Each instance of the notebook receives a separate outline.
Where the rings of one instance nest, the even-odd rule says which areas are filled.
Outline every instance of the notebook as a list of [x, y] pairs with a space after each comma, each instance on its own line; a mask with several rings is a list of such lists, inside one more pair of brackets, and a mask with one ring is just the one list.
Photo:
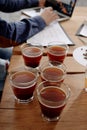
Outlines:
[[60, 23], [56, 21], [52, 23], [48, 26], [46, 27], [45, 28], [45, 29], [41, 31], [27, 40], [27, 43], [35, 45], [39, 46], [38, 45], [44, 46], [48, 46], [49, 43], [53, 41], [59, 41], [59, 43], [64, 43], [68, 45], [72, 45], [70, 46], [74, 45], [73, 41], [71, 39], [67, 34], [63, 28], [60, 24]]
[[[62, 21], [70, 19], [73, 13], [76, 3], [77, 0], [46, 0], [45, 7], [49, 7], [49, 6], [53, 7], [54, 11], [56, 11], [56, 14], [57, 12], [59, 17], [58, 21]], [[40, 15], [42, 9], [38, 7], [34, 8], [25, 10], [22, 10], [22, 14], [23, 13], [28, 16], [32, 17], [38, 15]]]

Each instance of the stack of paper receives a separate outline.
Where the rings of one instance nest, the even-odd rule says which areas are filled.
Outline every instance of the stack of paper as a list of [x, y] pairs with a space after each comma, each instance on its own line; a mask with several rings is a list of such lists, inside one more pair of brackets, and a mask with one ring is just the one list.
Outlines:
[[28, 38], [27, 42], [32, 44], [37, 45], [47, 46], [50, 42], [55, 41], [63, 42], [64, 43], [70, 45], [74, 45], [74, 44], [64, 30], [61, 25], [57, 22], [54, 22], [52, 23], [43, 30], [29, 39]]

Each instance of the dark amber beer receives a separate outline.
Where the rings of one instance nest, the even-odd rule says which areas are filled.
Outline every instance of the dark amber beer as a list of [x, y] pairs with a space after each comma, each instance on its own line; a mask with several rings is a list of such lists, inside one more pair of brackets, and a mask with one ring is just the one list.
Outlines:
[[[49, 45], [47, 49], [47, 54], [50, 62], [51, 61], [58, 61], [63, 63], [64, 60], [67, 54], [68, 48], [69, 47], [65, 44], [56, 45], [52, 44], [54, 45]], [[55, 43], [55, 42], [54, 41], [54, 43]]]
[[50, 66], [45, 68], [44, 69], [41, 73], [41, 79], [44, 81], [57, 82], [63, 82], [65, 75], [65, 73], [63, 69], [61, 68], [59, 68], [54, 66]]
[[30, 67], [35, 68], [39, 66], [41, 58], [42, 58], [42, 53], [43, 55], [41, 48], [32, 46], [33, 47], [27, 47], [22, 50], [22, 53], [24, 61], [26, 67]]
[[62, 84], [57, 84], [50, 82], [45, 81], [41, 83], [40, 83], [38, 87], [37, 88], [37, 93], [38, 99], [40, 106], [42, 114], [42, 115], [46, 120], [51, 121], [55, 121], [59, 120], [60, 116], [61, 113], [64, 108], [69, 97], [70, 93], [69, 87], [65, 84], [61, 83]]
[[[66, 96], [64, 92], [60, 89], [54, 86], [55, 87], [50, 86], [46, 88], [45, 87], [42, 91], [41, 89], [40, 95], [42, 99], [43, 98], [44, 99], [43, 103], [40, 99], [40, 104], [42, 112], [46, 117], [52, 118], [59, 117], [61, 113], [63, 108], [64, 108], [65, 104], [63, 104], [59, 107], [60, 106], [55, 106], [57, 105], [57, 102], [61, 102], [61, 101], [65, 100]], [[49, 101], [47, 102], [47, 104], [45, 100]], [[55, 103], [56, 105], [54, 106]]]
[[10, 80], [13, 91], [15, 96], [19, 103], [20, 102], [26, 103], [32, 100], [33, 98], [33, 93], [35, 89], [36, 85], [36, 83], [37, 75], [32, 72], [28, 71], [20, 71], [15, 73], [11, 75], [10, 76]]

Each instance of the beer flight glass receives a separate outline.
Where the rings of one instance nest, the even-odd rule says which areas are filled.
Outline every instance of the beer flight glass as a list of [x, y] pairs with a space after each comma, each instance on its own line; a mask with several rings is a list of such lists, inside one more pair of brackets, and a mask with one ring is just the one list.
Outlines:
[[36, 89], [37, 93], [37, 96], [39, 103], [41, 111], [41, 114], [44, 119], [48, 121], [58, 121], [60, 117], [61, 113], [66, 105], [67, 102], [69, 98], [70, 94], [70, 89], [68, 85], [63, 83], [61, 84], [56, 84], [52, 82], [51, 82], [46, 81], [42, 82], [38, 85]]
[[43, 48], [44, 47], [40, 46], [31, 45], [27, 43], [21, 46], [21, 50], [24, 61], [25, 67], [26, 69], [30, 69], [34, 68], [38, 69], [39, 67], [40, 62], [43, 54]]
[[9, 73], [10, 81], [10, 82], [14, 95], [15, 98], [18, 103], [28, 103], [32, 101], [34, 97], [34, 91], [36, 87], [37, 82], [38, 74], [37, 70], [33, 69], [35, 70], [27, 70], [24, 68], [25, 69], [21, 68], [23, 69], [16, 69], [13, 71]]
[[52, 41], [54, 42], [50, 42], [47, 47], [47, 54], [49, 61], [58, 61], [62, 63], [63, 63], [69, 49], [68, 45], [60, 42], [58, 41]]
[[55, 83], [57, 82], [58, 83], [59, 83], [63, 82], [66, 76], [66, 67], [64, 63], [61, 63], [57, 61], [51, 61], [49, 62], [49, 61], [44, 64], [40, 66], [40, 74], [42, 81], [56, 82]]

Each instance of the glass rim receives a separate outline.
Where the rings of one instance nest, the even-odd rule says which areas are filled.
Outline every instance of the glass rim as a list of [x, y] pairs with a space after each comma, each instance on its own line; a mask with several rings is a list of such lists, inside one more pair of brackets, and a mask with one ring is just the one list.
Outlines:
[[[27, 70], [20, 70], [13, 73], [9, 73], [9, 79], [10, 79], [10, 82], [11, 84], [15, 85], [16, 88], [23, 88], [24, 89], [24, 88], [28, 88], [31, 87], [32, 85], [35, 84], [38, 77], [38, 72], [36, 74], [34, 72], [31, 71], [27, 71]], [[13, 82], [12, 79], [15, 75], [19, 73], [22, 73], [22, 72], [32, 73], [36, 77], [31, 81], [30, 82], [15, 82], [15, 81]], [[28, 85], [30, 86], [28, 87]], [[22, 85], [24, 85], [22, 86]], [[21, 86], [22, 86], [22, 87]], [[23, 87], [24, 86], [24, 87]]]
[[[43, 51], [41, 50], [42, 49], [35, 46], [29, 46], [31, 47], [26, 47], [22, 49], [22, 53], [24, 56], [31, 57], [36, 57], [40, 55], [43, 55]], [[35, 54], [30, 52], [28, 52], [28, 55], [24, 53], [24, 51], [29, 49], [32, 48], [30, 49], [35, 48], [36, 48], [40, 50], [41, 51], [35, 52]], [[33, 55], [32, 56], [32, 54], [33, 54]]]
[[[64, 92], [66, 96], [65, 99], [58, 102], [60, 104], [63, 102], [65, 102], [69, 99], [71, 90], [70, 91], [70, 86], [69, 88], [68, 84], [62, 83], [58, 83], [54, 84], [54, 86], [51, 87], [54, 88], [54, 87], [58, 89], [59, 89]], [[45, 81], [41, 82], [37, 87], [36, 90], [39, 102], [40, 100], [40, 98], [39, 100], [41, 89], [39, 93], [39, 89], [41, 86], [42, 85], [46, 83], [48, 83], [53, 84], [53, 82]], [[41, 97], [41, 99], [43, 99], [43, 100], [48, 102], [51, 103], [49, 102], [53, 103], [57, 103], [57, 101], [53, 102], [55, 101], [49, 101], [45, 99]], [[63, 84], [65, 89], [67, 89], [67, 95], [65, 92], [63, 89], [63, 87], [62, 89], [60, 85], [62, 84]], [[63, 105], [64, 104], [60, 105], [59, 106], [59, 107]], [[43, 86], [45, 89], [46, 87], [45, 85], [45, 87]], [[57, 86], [55, 85], [59, 85], [59, 86]], [[58, 107], [58, 106], [57, 105], [57, 107]]]
[[[51, 49], [49, 48], [53, 46], [55, 47], [56, 46], [63, 47], [65, 50], [60, 51], [59, 49], [59, 52], [66, 52], [67, 53], [69, 49], [69, 48], [68, 44], [63, 43], [65, 42], [54, 41], [49, 43], [48, 42], [47, 49], [47, 50]], [[57, 42], [55, 44], [51, 44], [54, 42]], [[54, 52], [52, 49], [51, 52]]]
[[45, 64], [39, 66], [40, 70], [40, 72], [44, 71], [46, 69], [44, 68], [56, 67], [56, 68], [59, 67], [59, 69], [63, 70], [64, 73], [67, 73], [66, 69], [67, 69], [65, 64], [63, 62], [55, 61], [56, 60], [52, 61], [50, 60], [49, 59], [48, 64], [43, 65]]
[[21, 50], [25, 49], [23, 48], [32, 47], [36, 47], [42, 49], [44, 47], [41, 45], [37, 45], [29, 43], [25, 43], [20, 46]]
[[[61, 82], [63, 79], [64, 81], [64, 79], [66, 75], [66, 70], [61, 69], [63, 68], [57, 68], [56, 66], [57, 70], [58, 69], [63, 72], [63, 74], [59, 76], [57, 75], [53, 75], [53, 78], [58, 78], [56, 80], [52, 79], [48, 79], [44, 76], [43, 72], [47, 69], [51, 68], [55, 68], [56, 67], [55, 66], [49, 66], [45, 68], [41, 71], [41, 76], [45, 81], [54, 82]], [[47, 74], [47, 77], [51, 75], [49, 74]]]

